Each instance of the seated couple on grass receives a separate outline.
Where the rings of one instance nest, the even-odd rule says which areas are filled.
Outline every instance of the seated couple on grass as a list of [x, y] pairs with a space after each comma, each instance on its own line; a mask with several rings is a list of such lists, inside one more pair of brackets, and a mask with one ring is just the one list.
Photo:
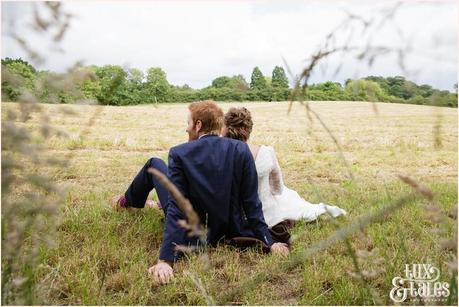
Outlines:
[[246, 108], [231, 108], [225, 116], [222, 110], [212, 101], [202, 101], [189, 104], [188, 125], [186, 131], [189, 136], [189, 142], [170, 148], [167, 166], [160, 158], [150, 158], [134, 179], [125, 194], [113, 199], [112, 203], [115, 208], [137, 207], [144, 208], [150, 191], [155, 189], [162, 209], [165, 215], [164, 233], [158, 263], [150, 268], [149, 272], [158, 283], [166, 284], [173, 276], [173, 263], [181, 256], [177, 246], [192, 246], [198, 243], [198, 238], [188, 236], [187, 230], [177, 222], [187, 219], [174, 199], [156, 177], [149, 172], [148, 168], [154, 168], [167, 175], [169, 179], [191, 203], [201, 222], [205, 222], [207, 230], [207, 243], [214, 246], [220, 243], [229, 243], [240, 247], [254, 245], [261, 246], [263, 251], [287, 256], [289, 252], [288, 246], [289, 240], [288, 228], [292, 220], [305, 219], [309, 221], [315, 219], [321, 214], [328, 212], [334, 217], [346, 213], [342, 209], [324, 204], [314, 205], [305, 201], [295, 192], [284, 186], [279, 165], [272, 147], [251, 145], [247, 143], [253, 126], [250, 113]]

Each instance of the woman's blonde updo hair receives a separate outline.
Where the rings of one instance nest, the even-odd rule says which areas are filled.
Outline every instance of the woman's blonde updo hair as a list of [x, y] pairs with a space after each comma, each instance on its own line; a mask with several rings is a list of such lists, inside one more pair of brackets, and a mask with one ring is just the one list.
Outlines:
[[227, 129], [226, 136], [230, 138], [240, 140], [246, 142], [249, 138], [252, 130], [253, 124], [250, 111], [243, 107], [238, 108], [232, 107], [228, 111], [225, 115], [224, 119], [226, 128]]

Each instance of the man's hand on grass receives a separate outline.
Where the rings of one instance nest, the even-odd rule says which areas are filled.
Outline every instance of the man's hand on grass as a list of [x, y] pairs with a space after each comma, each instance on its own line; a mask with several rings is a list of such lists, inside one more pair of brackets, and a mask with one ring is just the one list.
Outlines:
[[278, 242], [276, 243], [274, 243], [271, 247], [271, 251], [273, 254], [277, 254], [285, 257], [289, 255], [289, 250], [287, 244]]
[[173, 269], [170, 264], [164, 261], [159, 260], [157, 264], [153, 266], [148, 269], [149, 274], [153, 277], [154, 281], [158, 283], [163, 285], [168, 283], [173, 277], [174, 276], [173, 271]]

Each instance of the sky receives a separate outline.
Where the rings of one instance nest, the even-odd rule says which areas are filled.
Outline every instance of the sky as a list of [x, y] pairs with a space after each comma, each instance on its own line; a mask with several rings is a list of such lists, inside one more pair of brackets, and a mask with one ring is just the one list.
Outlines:
[[[344, 43], [353, 29], [351, 43], [356, 51], [331, 56], [320, 63], [313, 72], [310, 82], [316, 83], [330, 80], [343, 83], [348, 78], [357, 78], [372, 75], [390, 76], [401, 75], [420, 84], [429, 84], [437, 88], [451, 90], [457, 81], [458, 27], [458, 9], [456, 1], [402, 1], [391, 20], [381, 24], [384, 14], [398, 2], [387, 0], [374, 1], [340, 0], [307, 1], [303, 0], [265, 1], [206, 1], [64, 1], [62, 9], [74, 15], [61, 43], [53, 43], [51, 36], [37, 32], [30, 26], [34, 19], [33, 6], [37, 6], [41, 15], [46, 18], [48, 12], [39, 3], [2, 1], [2, 57], [22, 58], [31, 61], [37, 68], [63, 72], [79, 61], [87, 65], [115, 64], [128, 68], [138, 68], [144, 71], [151, 67], [161, 67], [166, 73], [170, 83], [176, 85], [187, 84], [194, 88], [200, 88], [210, 85], [213, 79], [220, 76], [243, 74], [249, 82], [253, 67], [258, 66], [265, 76], [270, 76], [273, 68], [278, 65], [290, 70], [290, 81], [308, 65], [311, 57], [325, 43], [327, 34], [334, 30], [350, 16], [361, 16], [368, 21], [372, 21], [367, 31], [363, 31], [363, 23], [356, 18], [344, 28], [334, 31], [337, 46]], [[365, 61], [358, 61], [355, 55], [368, 44], [370, 38], [370, 45], [388, 47], [391, 52], [377, 57], [370, 67]], [[43, 63], [35, 63], [25, 50], [11, 36], [12, 32], [18, 35], [46, 59]], [[400, 64], [397, 50], [404, 50], [403, 70]]]

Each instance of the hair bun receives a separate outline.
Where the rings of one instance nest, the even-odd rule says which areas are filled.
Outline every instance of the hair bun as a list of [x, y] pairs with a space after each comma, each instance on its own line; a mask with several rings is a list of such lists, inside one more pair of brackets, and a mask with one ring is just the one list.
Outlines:
[[228, 110], [225, 116], [225, 124], [228, 131], [226, 136], [235, 139], [246, 141], [249, 137], [252, 130], [253, 124], [250, 111], [244, 107], [237, 108], [233, 107]]

